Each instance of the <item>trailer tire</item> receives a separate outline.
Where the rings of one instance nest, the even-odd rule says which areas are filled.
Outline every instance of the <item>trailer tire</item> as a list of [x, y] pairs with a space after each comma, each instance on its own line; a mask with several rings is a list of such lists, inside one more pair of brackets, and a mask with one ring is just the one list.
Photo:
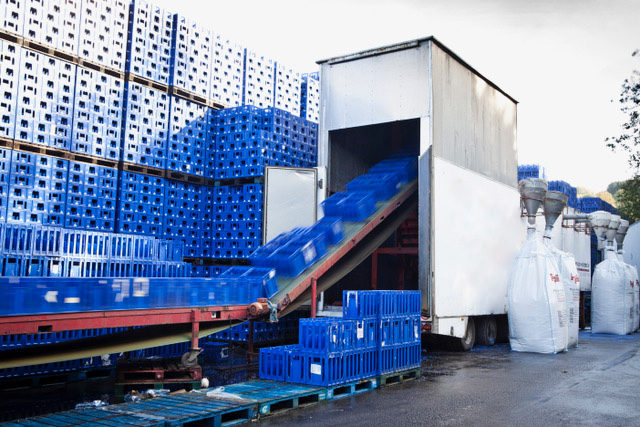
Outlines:
[[476, 336], [474, 319], [470, 317], [467, 323], [467, 327], [464, 337], [460, 338], [451, 337], [451, 349], [455, 351], [468, 351], [472, 349], [475, 343]]
[[493, 346], [496, 342], [498, 331], [497, 323], [494, 316], [487, 316], [478, 320], [478, 325], [476, 335], [478, 345], [489, 346]]

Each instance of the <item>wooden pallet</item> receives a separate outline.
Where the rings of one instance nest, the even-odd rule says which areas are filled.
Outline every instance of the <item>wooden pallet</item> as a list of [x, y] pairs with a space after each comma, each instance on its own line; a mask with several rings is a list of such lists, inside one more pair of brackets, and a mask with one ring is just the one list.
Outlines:
[[421, 368], [414, 368], [414, 369], [398, 372], [383, 375], [379, 377], [379, 387], [383, 387], [395, 384], [410, 381], [419, 378], [421, 374]]

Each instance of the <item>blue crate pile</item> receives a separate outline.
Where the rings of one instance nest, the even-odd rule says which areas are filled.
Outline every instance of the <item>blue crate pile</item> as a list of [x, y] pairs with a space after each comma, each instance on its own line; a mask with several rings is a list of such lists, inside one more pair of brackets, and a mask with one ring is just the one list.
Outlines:
[[174, 21], [173, 44], [171, 65], [171, 85], [201, 96], [208, 99], [210, 88], [210, 73], [211, 53], [213, 42], [213, 35], [210, 29], [201, 27], [186, 17], [175, 14]]
[[128, 25], [129, 3], [123, 0], [83, 0], [81, 4], [80, 27], [78, 45], [78, 56], [96, 64], [104, 66], [121, 72], [125, 71], [126, 57], [126, 49]]
[[541, 174], [540, 165], [535, 164], [525, 165], [518, 165], [518, 181], [519, 181], [525, 178], [542, 178]]
[[213, 168], [215, 179], [224, 179], [263, 176], [265, 166], [312, 167], [317, 164], [317, 125], [283, 110], [271, 108], [261, 108], [245, 105], [245, 106], [221, 110], [209, 116], [210, 134], [214, 134], [214, 139], [210, 140], [209, 163]]
[[[263, 322], [253, 321], [253, 337], [254, 343], [265, 343], [277, 341], [293, 340], [298, 338], [299, 325], [303, 312], [295, 311], [279, 319], [278, 322]], [[248, 342], [250, 333], [250, 322], [245, 322], [234, 326], [214, 334], [210, 337], [217, 340], [224, 340], [230, 342]]]
[[578, 208], [577, 189], [566, 182], [562, 181], [548, 181], [548, 191], [555, 191], [563, 193], [569, 196], [567, 203], [567, 206], [574, 208]]
[[156, 239], [152, 237], [70, 229], [58, 227], [6, 223], [0, 225], [0, 273], [6, 277], [123, 277], [184, 277], [188, 275], [190, 266], [182, 261], [183, 249], [179, 242]]
[[0, 181], [4, 184], [2, 193], [8, 196], [6, 204], [2, 204], [4, 211], [0, 214], [7, 222], [50, 225], [63, 225], [65, 216], [68, 172], [69, 161], [47, 156], [0, 149], [0, 157], [2, 161], [2, 168]]
[[[118, 354], [111, 354], [102, 356], [24, 366], [0, 369], [0, 379], [6, 379], [23, 377], [29, 375], [37, 375], [67, 372], [82, 369], [106, 367], [115, 367]], [[31, 348], [35, 350], [40, 345], [57, 343], [109, 334], [124, 331], [126, 328], [105, 328], [101, 329], [91, 329], [75, 331], [68, 331], [49, 333], [6, 335], [0, 336], [0, 352], [7, 350], [11, 350], [29, 346]]]
[[117, 169], [72, 161], [69, 164], [69, 171], [67, 181], [65, 227], [89, 230], [113, 231], [116, 217], [116, 209]]
[[281, 234], [266, 244], [255, 250], [248, 258], [254, 266], [275, 268], [279, 276], [290, 277], [296, 277], [327, 254], [329, 246], [339, 243], [344, 237], [342, 227], [342, 219], [337, 217], [330, 217], [326, 216], [309, 227], [300, 227]]
[[618, 214], [618, 210], [609, 203], [603, 200], [598, 197], [583, 197], [578, 199], [578, 210], [584, 213], [590, 213], [601, 210], [614, 214]]
[[420, 363], [420, 313], [421, 301], [419, 291], [344, 291], [343, 296], [343, 318], [329, 318], [301, 319], [299, 329], [299, 344], [260, 349], [259, 377], [265, 379], [322, 386], [333, 386], [419, 367]]
[[0, 301], [0, 315], [17, 315], [115, 310], [153, 309], [179, 307], [194, 307], [228, 305], [247, 305], [261, 298], [269, 298], [278, 291], [278, 287], [274, 270], [248, 267], [233, 267], [216, 278], [167, 277], [167, 273], [160, 277], [131, 277], [135, 270], [145, 270], [147, 276], [149, 271], [159, 271], [154, 263], [133, 263], [133, 267], [126, 267], [130, 262], [109, 264], [118, 271], [110, 271], [110, 277], [59, 277], [55, 280], [45, 277], [0, 277], [0, 284], [3, 290], [3, 297]]
[[359, 222], [364, 220], [376, 211], [376, 202], [386, 200], [396, 194], [401, 184], [409, 182], [417, 177], [417, 158], [413, 156], [400, 155], [384, 160], [371, 167], [368, 174], [362, 175], [347, 183], [346, 187], [347, 191], [334, 194], [322, 203], [324, 214], [328, 216], [340, 217], [349, 222]]
[[319, 75], [318, 71], [313, 73], [303, 74], [301, 77], [301, 89], [300, 112], [300, 116], [314, 122], [319, 122], [319, 96], [320, 86]]
[[261, 245], [262, 237], [262, 228], [263, 184], [245, 184], [232, 186], [221, 186], [213, 188], [213, 213], [212, 217], [213, 235], [213, 257], [217, 259], [232, 258], [245, 258]]

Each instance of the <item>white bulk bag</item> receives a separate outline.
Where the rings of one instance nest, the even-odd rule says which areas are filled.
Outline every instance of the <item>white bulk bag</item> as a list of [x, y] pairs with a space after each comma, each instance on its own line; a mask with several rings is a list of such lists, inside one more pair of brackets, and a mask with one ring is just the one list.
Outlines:
[[591, 317], [592, 333], [600, 333], [622, 335], [631, 333], [635, 325], [636, 309], [634, 302], [634, 292], [627, 278], [627, 269], [618, 259], [612, 250], [606, 250], [606, 259], [597, 265], [594, 272], [592, 283], [592, 312]]
[[508, 291], [508, 310], [510, 341], [511, 349], [517, 351], [543, 353], [558, 353], [566, 350], [568, 339], [567, 335], [565, 294], [558, 267], [555, 257], [537, 235], [533, 229], [529, 229], [526, 241], [517, 256], [511, 276]]
[[555, 257], [559, 267], [561, 280], [565, 291], [566, 307], [568, 334], [568, 348], [572, 348], [578, 346], [579, 326], [580, 287], [576, 264], [573, 254], [562, 251], [548, 243], [548, 248]]

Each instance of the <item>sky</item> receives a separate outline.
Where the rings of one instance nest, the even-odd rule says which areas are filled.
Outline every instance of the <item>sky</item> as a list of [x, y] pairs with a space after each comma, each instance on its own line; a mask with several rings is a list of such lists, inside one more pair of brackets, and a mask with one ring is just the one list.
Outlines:
[[629, 77], [634, 68], [640, 68], [640, 58], [630, 56], [640, 46], [640, 0], [393, 0], [225, 0], [148, 0], [170, 12], [181, 14], [228, 39], [301, 72], [311, 72], [319, 69], [315, 61], [432, 35], [486, 77], [518, 101], [518, 164], [541, 164], [548, 180], [560, 180], [596, 191], [604, 191], [610, 182], [632, 177], [625, 152], [615, 153], [605, 146], [605, 138], [618, 134], [625, 119], [617, 102], [624, 79]]

